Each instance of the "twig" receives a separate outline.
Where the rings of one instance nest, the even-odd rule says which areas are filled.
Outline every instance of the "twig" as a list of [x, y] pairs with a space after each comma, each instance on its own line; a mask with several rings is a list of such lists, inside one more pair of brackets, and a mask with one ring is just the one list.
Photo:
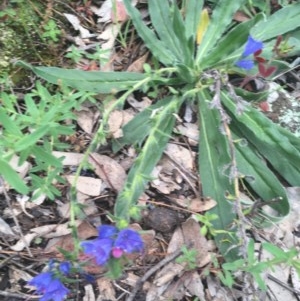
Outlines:
[[[144, 276], [139, 279], [136, 284], [135, 287], [132, 292], [128, 297], [126, 300], [127, 301], [133, 301], [137, 293], [140, 289], [145, 281], [149, 278], [156, 272], [164, 266], [175, 259], [182, 254], [182, 250], [180, 249], [178, 249], [178, 250], [169, 255], [162, 260], [156, 265], [146, 272]], [[192, 246], [191, 242], [187, 247], [189, 248]]]
[[300, 291], [293, 288], [281, 281], [273, 276], [269, 274], [267, 274], [268, 279], [269, 279], [274, 282], [278, 284], [286, 289], [291, 292], [295, 294], [300, 295]]
[[32, 299], [36, 299], [36, 300], [41, 298], [41, 296], [34, 296], [21, 293], [13, 293], [4, 291], [0, 291], [0, 296], [10, 297], [13, 298], [17, 298], [25, 300], [28, 300], [30, 297], [31, 301]]

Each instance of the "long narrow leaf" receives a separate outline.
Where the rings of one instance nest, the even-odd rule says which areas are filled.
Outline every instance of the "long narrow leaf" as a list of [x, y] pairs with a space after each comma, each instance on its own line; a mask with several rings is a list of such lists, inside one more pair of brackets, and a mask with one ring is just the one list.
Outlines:
[[236, 105], [226, 93], [222, 93], [222, 100], [224, 104], [230, 112], [234, 122], [236, 122], [236, 125], [243, 134], [246, 139], [253, 144], [260, 153], [270, 162], [280, 175], [286, 179], [291, 185], [299, 185], [300, 181], [300, 156], [299, 147], [296, 149], [286, 136], [282, 134], [282, 131], [278, 129], [279, 127], [257, 110], [250, 106], [240, 115], [236, 113]]
[[[267, 165], [258, 157], [256, 149], [247, 144], [243, 146], [239, 143], [235, 143], [238, 166], [238, 171], [244, 175], [244, 179], [253, 190], [260, 198], [261, 202], [270, 201], [274, 199], [281, 199], [278, 201], [269, 203], [268, 206], [272, 207], [274, 213], [272, 214], [262, 211], [264, 217], [258, 216], [259, 212], [254, 212], [253, 220], [259, 227], [266, 227], [278, 222], [288, 215], [290, 208], [286, 193], [282, 185]], [[235, 140], [237, 141], [241, 138], [236, 135]]]
[[35, 67], [29, 64], [20, 61], [18, 64], [33, 71], [35, 74], [51, 83], [59, 85], [65, 85], [73, 87], [73, 88], [88, 91], [99, 93], [110, 93], [114, 92], [127, 90], [133, 86], [138, 82], [144, 80], [148, 75], [140, 73], [128, 72], [112, 72], [90, 71], [85, 71], [74, 69], [66, 69], [54, 67]]
[[253, 18], [246, 22], [241, 23], [235, 27], [230, 31], [221, 39], [216, 47], [206, 56], [204, 61], [202, 64], [203, 68], [210, 67], [210, 68], [217, 64], [224, 64], [224, 62], [232, 59], [231, 56], [233, 52], [246, 42], [249, 35], [250, 30], [257, 22], [263, 18], [263, 14], [258, 14]]
[[[208, 100], [212, 100], [208, 92], [204, 91], [198, 94], [199, 108], [200, 131], [199, 148], [199, 157], [198, 162], [203, 193], [206, 196], [215, 199], [218, 203], [216, 207], [208, 212], [218, 214], [218, 219], [213, 222], [214, 228], [218, 230], [227, 231], [231, 231], [232, 223], [235, 218], [233, 207], [233, 204], [226, 199], [225, 194], [229, 193], [233, 194], [234, 189], [227, 172], [226, 175], [226, 167], [229, 167], [231, 163], [231, 159], [229, 154], [228, 145], [226, 138], [219, 130], [221, 123], [219, 113], [214, 109], [209, 108]], [[237, 255], [237, 249], [230, 249], [238, 244], [235, 235], [231, 236], [226, 233], [221, 234], [217, 235], [216, 240], [217, 245], [221, 252], [225, 257], [227, 261], [232, 261], [236, 259]]]
[[163, 41], [175, 56], [178, 61], [182, 61], [182, 55], [181, 48], [182, 46], [180, 42], [184, 42], [186, 41], [180, 41], [176, 35], [173, 29], [173, 19], [171, 14], [171, 10], [170, 6], [167, 1], [149, 1], [148, 4], [149, 11], [151, 18], [152, 23], [161, 41]]
[[117, 140], [113, 141], [113, 151], [116, 152], [126, 145], [131, 145], [142, 144], [149, 133], [152, 127], [153, 121], [155, 121], [149, 117], [156, 112], [154, 111], [168, 104], [172, 99], [172, 97], [167, 97], [163, 99], [148, 107], [138, 114], [122, 128], [123, 132], [123, 136]]
[[198, 26], [203, 5], [203, 0], [187, 0], [189, 1], [185, 1], [185, 5], [184, 9], [186, 13], [185, 14], [185, 30], [186, 36], [189, 41], [190, 37], [195, 42], [196, 32]]
[[219, 1], [215, 9], [214, 9], [212, 17], [207, 30], [206, 31], [202, 41], [198, 48], [196, 62], [199, 67], [202, 68], [202, 63], [204, 58], [212, 49], [216, 44], [226, 30], [229, 25], [231, 24], [233, 15], [238, 9], [242, 5], [247, 1], [245, 0], [238, 0], [234, 1]]
[[153, 117], [153, 123], [147, 139], [142, 149], [128, 175], [125, 186], [119, 195], [114, 209], [115, 215], [118, 219], [128, 221], [130, 217], [130, 210], [136, 203], [138, 199], [143, 192], [147, 183], [150, 179], [151, 173], [161, 156], [169, 139], [174, 126], [175, 120], [174, 114], [178, 112], [183, 100], [176, 97], [174, 97], [171, 101], [160, 109]]
[[299, 20], [300, 8], [300, 3], [298, 2], [287, 6], [279, 10], [270, 16], [266, 19], [261, 21], [252, 28], [251, 33], [254, 37], [263, 41], [271, 39], [290, 31], [294, 30], [300, 26]]
[[159, 40], [153, 32], [145, 25], [141, 19], [140, 14], [136, 8], [134, 8], [129, 0], [123, 0], [127, 11], [130, 16], [135, 27], [139, 35], [143, 40], [145, 44], [156, 58], [166, 66], [171, 66], [176, 60], [176, 56], [171, 52], [166, 44]]

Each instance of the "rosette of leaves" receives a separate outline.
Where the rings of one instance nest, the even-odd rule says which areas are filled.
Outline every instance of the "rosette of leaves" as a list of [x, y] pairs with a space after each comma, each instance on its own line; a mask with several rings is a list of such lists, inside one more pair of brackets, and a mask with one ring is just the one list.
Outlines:
[[[114, 214], [120, 225], [128, 223], [131, 217], [136, 215], [136, 203], [151, 178], [151, 172], [161, 157], [166, 145], [171, 137], [175, 122], [175, 116], [183, 105], [189, 102], [195, 104], [198, 109], [199, 138], [198, 163], [203, 195], [214, 198], [219, 204], [209, 212], [218, 214], [218, 218], [212, 222], [216, 233], [215, 240], [220, 250], [228, 261], [234, 260], [238, 256], [239, 242], [238, 226], [235, 226], [239, 204], [244, 204], [239, 195], [241, 184], [248, 189], [253, 198], [265, 202], [273, 210], [267, 212], [263, 206], [258, 207], [261, 219], [252, 221], [263, 226], [279, 221], [289, 213], [289, 203], [279, 177], [291, 185], [298, 185], [300, 180], [300, 141], [288, 131], [273, 123], [255, 108], [241, 100], [228, 83], [228, 74], [244, 72], [235, 67], [235, 62], [240, 58], [249, 35], [258, 40], [275, 44], [277, 36], [290, 32], [300, 26], [298, 19], [300, 11], [300, 3], [289, 5], [268, 17], [258, 13], [253, 19], [239, 24], [233, 23], [233, 16], [238, 9], [245, 4], [246, 0], [228, 1], [219, 1], [214, 8], [209, 22], [206, 15], [202, 13], [204, 3], [200, 0], [183, 1], [182, 7], [178, 7], [173, 1], [148, 1], [148, 5], [152, 26], [148, 27], [142, 20], [139, 11], [131, 5], [129, 0], [123, 0], [137, 32], [154, 57], [162, 64], [159, 70], [147, 70], [143, 74], [124, 72], [88, 72], [47, 67], [33, 67], [28, 65], [36, 74], [53, 83], [61, 83], [80, 89], [101, 93], [122, 92], [114, 107], [124, 104], [127, 95], [136, 90], [147, 92], [150, 88], [169, 87], [170, 94], [141, 112], [123, 128], [124, 136], [114, 144], [116, 150], [125, 145], [140, 145], [140, 151], [129, 173], [124, 187], [117, 197]], [[104, 122], [111, 111], [106, 111], [103, 117]]]

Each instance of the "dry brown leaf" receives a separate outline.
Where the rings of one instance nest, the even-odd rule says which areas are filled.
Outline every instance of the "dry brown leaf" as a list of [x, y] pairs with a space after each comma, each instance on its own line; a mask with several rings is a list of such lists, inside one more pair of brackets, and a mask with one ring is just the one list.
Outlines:
[[22, 251], [25, 247], [30, 245], [31, 241], [38, 236], [36, 233], [28, 233], [22, 238], [14, 245], [9, 248], [12, 250], [18, 252]]
[[108, 122], [109, 129], [109, 133], [112, 137], [116, 139], [121, 137], [123, 136], [123, 132], [121, 128], [133, 118], [134, 116], [133, 112], [126, 110], [121, 111], [115, 110], [110, 114]]
[[[80, 192], [77, 192], [76, 197], [76, 199], [79, 204], [83, 204], [84, 206], [82, 209], [85, 215], [88, 216], [94, 216], [93, 219], [93, 223], [97, 224], [101, 224], [101, 220], [99, 216], [97, 216], [98, 210], [96, 205], [95, 204], [94, 200], [90, 199], [87, 195]], [[58, 204], [57, 209], [61, 217], [65, 218], [69, 218], [70, 214], [70, 201], [66, 203]]]
[[114, 189], [119, 192], [123, 187], [124, 183], [126, 179], [126, 174], [123, 168], [118, 162], [111, 158], [107, 156], [98, 154], [99, 153], [92, 153], [89, 157], [89, 162], [94, 168], [95, 173], [113, 189]]
[[138, 72], [140, 73], [144, 71], [144, 65], [147, 60], [149, 54], [148, 52], [133, 62], [127, 69], [128, 72]]
[[55, 157], [60, 158], [64, 157], [62, 164], [65, 166], [77, 166], [80, 164], [84, 157], [84, 155], [79, 153], [69, 152], [53, 151], [52, 153]]
[[81, 109], [83, 110], [77, 111], [75, 113], [77, 117], [77, 123], [81, 128], [83, 130], [87, 133], [92, 135], [93, 129], [99, 117], [99, 111], [94, 112], [92, 109], [85, 107]]
[[171, 199], [173, 200], [180, 206], [186, 208], [191, 211], [196, 212], [201, 212], [206, 211], [211, 209], [217, 205], [217, 203], [214, 199], [210, 198], [201, 199], [197, 198], [190, 200], [186, 198], [182, 199]]
[[101, 292], [99, 296], [97, 297], [97, 301], [111, 300], [112, 301], [117, 300], [116, 297], [116, 293], [114, 287], [111, 280], [107, 278], [103, 277], [101, 278], [99, 278], [96, 280], [99, 292]]
[[[76, 185], [76, 190], [86, 195], [93, 196], [99, 196], [102, 190], [102, 180], [100, 179], [89, 177], [80, 176], [77, 178]], [[70, 175], [66, 175], [68, 176], [65, 176], [67, 180], [70, 184], [71, 185], [73, 184], [75, 179], [76, 179], [76, 176]]]
[[[57, 252], [57, 247], [63, 248], [67, 251], [73, 251], [74, 247], [74, 239], [72, 235], [70, 234], [66, 234], [68, 235], [61, 235], [60, 237], [51, 239], [48, 243], [45, 249], [46, 252]], [[79, 224], [77, 228], [78, 234], [79, 239], [82, 240], [88, 239], [88, 238], [97, 236], [98, 232], [96, 228], [92, 226], [87, 222], [84, 221]]]
[[233, 18], [235, 21], [242, 22], [248, 21], [250, 19], [249, 16], [247, 16], [244, 12], [240, 11], [238, 11], [234, 14]]
[[190, 145], [194, 146], [198, 145], [199, 135], [199, 128], [197, 124], [193, 123], [182, 123], [184, 124], [179, 124], [176, 128], [180, 133], [188, 138], [188, 141]]
[[139, 111], [142, 111], [148, 107], [152, 104], [152, 101], [147, 97], [142, 97], [142, 101], [138, 100], [133, 96], [135, 95], [131, 95], [127, 98], [127, 102], [135, 109]]
[[[192, 218], [190, 218], [179, 227], [175, 230], [168, 247], [168, 254], [173, 253], [182, 247], [182, 246], [192, 244], [191, 248], [197, 251], [196, 259], [196, 263], [198, 267], [202, 267], [210, 262], [210, 255], [208, 251], [207, 245], [207, 241], [205, 237], [201, 235], [199, 223]], [[171, 282], [177, 278], [181, 278], [185, 270], [187, 263], [181, 263], [171, 262], [162, 268], [156, 275], [152, 285], [147, 294], [146, 301], [151, 301], [160, 300], [159, 298], [167, 291], [169, 286], [175, 284]]]
[[[53, 224], [45, 225], [31, 229], [31, 231], [41, 237], [48, 238], [59, 237], [65, 235], [70, 234], [72, 230], [71, 229], [69, 226], [69, 222], [62, 224]], [[82, 221], [78, 221], [75, 223], [79, 226], [81, 222]]]
[[171, 143], [168, 143], [166, 148], [165, 153], [177, 163], [184, 167], [185, 169], [192, 170], [194, 165], [194, 161], [195, 153], [192, 152], [183, 146]]

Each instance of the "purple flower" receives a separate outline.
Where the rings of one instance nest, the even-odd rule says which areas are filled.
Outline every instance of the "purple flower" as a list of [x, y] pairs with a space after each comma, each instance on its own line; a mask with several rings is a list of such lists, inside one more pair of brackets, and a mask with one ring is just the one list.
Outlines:
[[62, 283], [58, 278], [55, 278], [51, 272], [46, 272], [38, 275], [28, 282], [28, 284], [36, 287], [36, 290], [38, 294], [42, 294], [43, 295], [40, 300], [41, 301], [62, 301], [66, 296], [69, 292], [69, 291]]
[[250, 34], [249, 36], [245, 47], [245, 49], [242, 55], [244, 57], [246, 57], [250, 55], [255, 53], [257, 51], [262, 49], [263, 47], [263, 43], [260, 41], [253, 39]]
[[246, 57], [262, 49], [263, 47], [263, 43], [260, 41], [253, 39], [251, 35], [249, 35], [244, 51], [242, 55], [242, 59], [236, 62], [235, 65], [246, 70], [249, 70], [253, 68], [254, 66], [254, 62], [253, 60], [243, 59]]
[[98, 238], [102, 239], [105, 238], [112, 238], [117, 232], [118, 231], [116, 227], [107, 225], [103, 225], [99, 227], [98, 228]]
[[102, 265], [106, 263], [108, 261], [113, 244], [113, 239], [109, 238], [105, 238], [101, 239], [98, 238], [90, 241], [85, 241], [81, 242], [81, 246], [83, 247], [85, 253], [92, 256], [96, 260], [97, 264]]
[[43, 296], [40, 300], [41, 301], [60, 301], [64, 300], [64, 299], [69, 292], [69, 290], [61, 283], [59, 279], [54, 279], [50, 284], [47, 290]]
[[237, 62], [236, 63], [237, 66], [246, 70], [249, 70], [253, 68], [254, 67], [254, 63], [253, 60], [242, 60], [244, 59], [240, 60]]
[[60, 262], [59, 268], [60, 272], [64, 275], [65, 275], [69, 274], [71, 266], [70, 262], [62, 262], [61, 264]]
[[47, 289], [52, 280], [53, 276], [52, 273], [48, 272], [46, 272], [38, 275], [31, 279], [28, 283], [29, 285], [37, 287], [36, 288], [36, 290], [38, 294], [43, 294]]
[[143, 249], [143, 242], [140, 236], [136, 231], [129, 229], [125, 229], [121, 231], [120, 231], [116, 240], [115, 239], [114, 248], [119, 249], [126, 253], [141, 252]]
[[124, 229], [118, 232], [117, 228], [113, 226], [103, 225], [98, 228], [98, 238], [88, 241], [84, 241], [80, 244], [83, 248], [84, 253], [89, 255], [93, 257], [99, 265], [103, 265], [109, 260], [111, 255], [115, 258], [119, 258], [125, 253], [141, 252], [143, 248], [143, 243], [142, 239], [139, 234], [135, 231], [130, 229]]

